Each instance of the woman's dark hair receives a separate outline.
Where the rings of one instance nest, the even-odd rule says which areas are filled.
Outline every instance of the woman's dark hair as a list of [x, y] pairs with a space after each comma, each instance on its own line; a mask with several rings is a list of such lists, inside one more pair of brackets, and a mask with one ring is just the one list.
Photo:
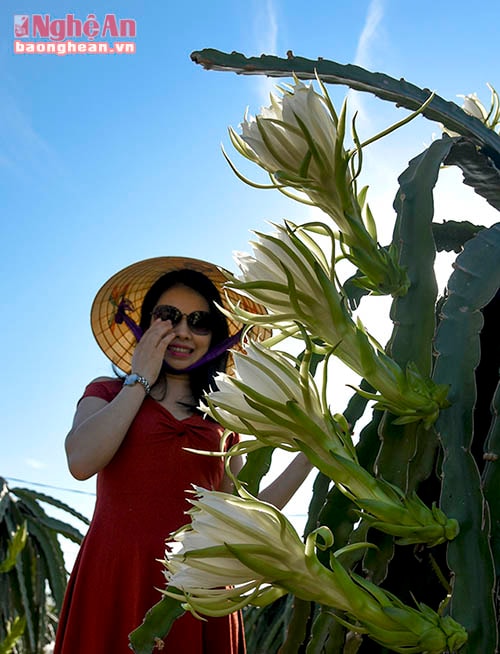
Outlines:
[[[222, 305], [220, 294], [214, 284], [202, 273], [188, 269], [175, 270], [164, 274], [154, 283], [145, 295], [141, 309], [140, 327], [144, 331], [149, 328], [151, 321], [151, 313], [163, 293], [173, 287], [181, 285], [189, 288], [195, 291], [205, 298], [208, 303], [212, 319], [212, 334], [210, 346], [211, 348], [227, 339], [229, 335], [228, 325], [226, 317], [220, 312], [215, 303]], [[225, 371], [228, 355], [227, 351], [218, 357], [197, 368], [190, 373], [190, 380], [192, 392], [196, 407], [203, 394], [214, 387], [214, 378], [218, 371]]]

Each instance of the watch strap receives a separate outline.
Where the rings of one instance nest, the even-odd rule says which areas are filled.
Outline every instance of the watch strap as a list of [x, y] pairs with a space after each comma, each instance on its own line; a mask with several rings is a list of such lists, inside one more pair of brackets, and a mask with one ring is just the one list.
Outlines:
[[131, 373], [125, 377], [124, 381], [124, 385], [129, 386], [135, 385], [136, 383], [140, 383], [143, 387], [147, 396], [151, 392], [151, 387], [147, 379], [141, 375], [135, 373]]

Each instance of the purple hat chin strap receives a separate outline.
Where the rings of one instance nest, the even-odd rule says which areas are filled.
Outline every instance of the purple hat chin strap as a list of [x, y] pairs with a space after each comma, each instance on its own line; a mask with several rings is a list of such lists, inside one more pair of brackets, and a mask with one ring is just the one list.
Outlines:
[[173, 368], [165, 362], [163, 364], [163, 369], [170, 374], [184, 374], [192, 371], [217, 358], [240, 341], [243, 329], [237, 332], [234, 336], [229, 337], [209, 350], [206, 354], [193, 364], [180, 370]]
[[[171, 367], [164, 361], [163, 368], [166, 372], [173, 374], [184, 374], [190, 372], [207, 363], [219, 357], [227, 350], [239, 343], [244, 329], [240, 329], [235, 335], [229, 337], [209, 350], [206, 354], [193, 364], [180, 370]], [[137, 342], [139, 342], [143, 334], [142, 328], [125, 312], [133, 309], [131, 304], [126, 298], [119, 303], [114, 319], [115, 323], [120, 324], [124, 322], [133, 334]]]

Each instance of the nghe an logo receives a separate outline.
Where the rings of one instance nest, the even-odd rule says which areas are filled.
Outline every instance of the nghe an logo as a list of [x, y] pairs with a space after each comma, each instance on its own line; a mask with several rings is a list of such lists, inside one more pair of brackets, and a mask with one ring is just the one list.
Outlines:
[[16, 39], [24, 38], [47, 39], [57, 42], [78, 38], [93, 40], [97, 38], [107, 39], [136, 38], [136, 20], [128, 18], [120, 19], [114, 14], [106, 14], [101, 23], [94, 14], [88, 14], [85, 20], [76, 18], [74, 14], [67, 14], [62, 18], [53, 18], [48, 14], [33, 14], [29, 15], [14, 15], [14, 35]]
[[50, 14], [20, 14], [14, 16], [14, 54], [31, 55], [54, 54], [60, 56], [80, 54], [105, 54], [109, 55], [130, 54], [135, 54], [136, 50], [135, 36], [137, 32], [135, 19], [127, 18], [119, 18], [114, 14], [106, 14], [100, 22], [94, 13], [87, 15], [85, 19], [76, 18], [74, 14], [68, 14], [60, 18], [52, 18]]

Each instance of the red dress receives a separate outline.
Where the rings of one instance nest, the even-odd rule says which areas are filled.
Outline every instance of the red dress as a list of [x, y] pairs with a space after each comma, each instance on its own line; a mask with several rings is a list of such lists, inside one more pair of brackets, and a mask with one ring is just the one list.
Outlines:
[[[212, 489], [219, 489], [223, 476], [222, 459], [185, 452], [186, 447], [210, 451], [219, 451], [222, 430], [219, 425], [197, 414], [180, 421], [148, 395], [144, 401], [118, 451], [110, 463], [98, 474], [96, 503], [92, 522], [79, 551], [68, 585], [60, 617], [54, 654], [131, 654], [128, 643], [128, 634], [140, 625], [147, 610], [162, 598], [157, 588], [165, 588], [164, 566], [156, 560], [164, 558], [166, 540], [170, 533], [188, 522], [186, 491], [193, 484]], [[162, 649], [162, 654], [241, 654], [245, 649], [240, 614], [200, 621], [187, 613], [175, 621]], [[111, 401], [123, 386], [120, 380], [90, 383], [83, 396], [92, 396]]]

